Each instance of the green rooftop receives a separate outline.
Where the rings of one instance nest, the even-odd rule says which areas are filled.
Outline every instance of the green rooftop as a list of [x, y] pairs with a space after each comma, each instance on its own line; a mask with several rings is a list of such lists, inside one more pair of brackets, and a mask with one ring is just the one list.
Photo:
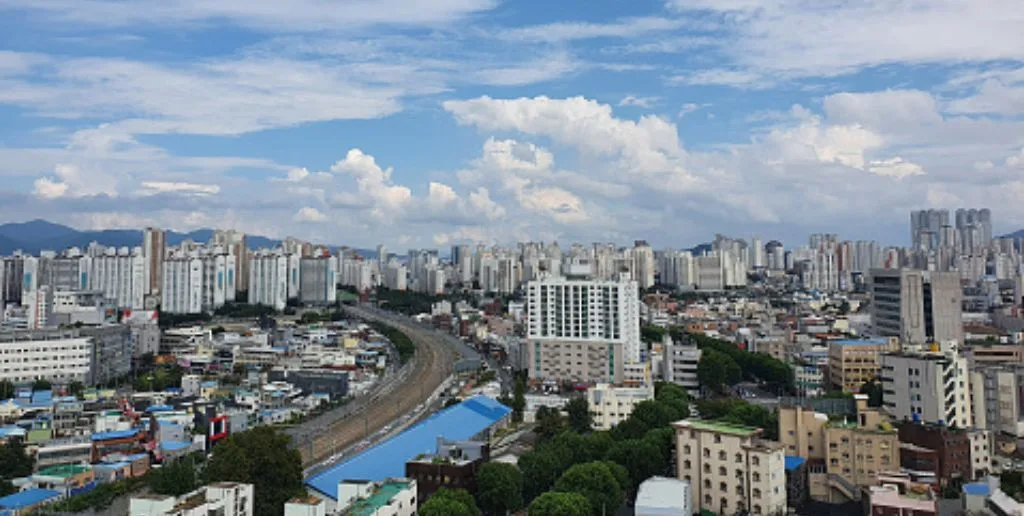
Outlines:
[[760, 433], [762, 429], [721, 421], [689, 420], [685, 420], [679, 423], [685, 424], [684, 428], [690, 428], [699, 430], [716, 432], [744, 437], [751, 436]]
[[395, 481], [387, 481], [379, 486], [371, 496], [367, 498], [358, 500], [345, 512], [346, 515], [357, 516], [372, 516], [376, 511], [385, 506], [399, 493], [404, 490], [409, 488], [411, 482]]
[[63, 478], [67, 478], [89, 471], [92, 466], [73, 464], [68, 464], [64, 465], [58, 465], [49, 467], [39, 471], [36, 475]]

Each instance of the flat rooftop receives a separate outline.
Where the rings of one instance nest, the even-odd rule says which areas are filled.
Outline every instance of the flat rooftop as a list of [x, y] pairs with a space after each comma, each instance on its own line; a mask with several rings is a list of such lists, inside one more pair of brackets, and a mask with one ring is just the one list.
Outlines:
[[343, 514], [355, 516], [372, 516], [381, 508], [389, 504], [392, 499], [399, 493], [410, 487], [410, 482], [400, 481], [389, 481], [380, 485], [370, 497], [364, 499], [360, 499], [347, 509]]
[[699, 430], [733, 435], [743, 437], [755, 436], [759, 434], [763, 431], [758, 428], [745, 426], [722, 421], [709, 421], [688, 419], [674, 423], [675, 428], [689, 428]]
[[354, 479], [378, 482], [405, 476], [405, 463], [422, 454], [435, 454], [438, 436], [450, 441], [467, 440], [498, 423], [510, 413], [511, 409], [486, 396], [476, 396], [438, 412], [401, 433], [373, 447], [307, 479], [306, 485], [332, 500], [336, 499], [339, 481]]

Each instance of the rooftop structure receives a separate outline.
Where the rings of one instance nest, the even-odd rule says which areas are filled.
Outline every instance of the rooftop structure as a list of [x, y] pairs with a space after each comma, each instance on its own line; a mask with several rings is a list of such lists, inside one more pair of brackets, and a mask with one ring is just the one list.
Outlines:
[[477, 396], [439, 412], [396, 436], [350, 459], [307, 479], [306, 484], [320, 493], [333, 499], [339, 482], [346, 479], [377, 481], [404, 476], [406, 462], [421, 454], [434, 452], [439, 435], [448, 440], [468, 440], [486, 431], [506, 418], [512, 410], [492, 399], [482, 396]]

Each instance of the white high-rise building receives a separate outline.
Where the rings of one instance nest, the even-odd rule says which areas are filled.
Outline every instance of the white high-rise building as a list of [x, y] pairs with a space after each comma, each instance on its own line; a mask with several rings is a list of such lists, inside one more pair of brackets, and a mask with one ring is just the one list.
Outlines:
[[402, 291], [407, 290], [407, 268], [403, 265], [397, 262], [393, 262], [386, 265], [383, 274], [382, 283], [385, 288], [392, 290]]
[[654, 251], [647, 243], [647, 241], [636, 241], [632, 250], [633, 266], [631, 270], [635, 279], [641, 289], [647, 289], [655, 285], [655, 268]]
[[234, 273], [236, 269], [235, 256], [230, 254], [206, 254], [200, 251], [196, 251], [189, 254], [174, 254], [164, 259], [163, 284], [161, 291], [161, 310], [168, 313], [200, 313], [213, 311], [227, 303], [235, 300], [236, 289]]
[[329, 257], [322, 257], [318, 258], [305, 258], [301, 260], [299, 277], [300, 279], [299, 300], [305, 304], [330, 305], [335, 303], [337, 299], [337, 284], [335, 270], [335, 261]]
[[882, 354], [880, 375], [882, 379], [883, 399], [885, 408], [893, 417], [910, 421], [919, 421], [967, 428], [973, 425], [970, 383], [967, 359], [957, 352], [958, 346], [954, 343], [942, 344], [942, 350], [934, 352]]
[[84, 286], [80, 290], [92, 290], [102, 292], [105, 298], [112, 301], [120, 308], [144, 309], [144, 298], [149, 282], [146, 271], [148, 260], [143, 254], [143, 249], [137, 247], [131, 250], [125, 247], [118, 249], [106, 248], [103, 253], [95, 256], [84, 256], [78, 260]]
[[640, 362], [640, 316], [638, 288], [637, 282], [623, 278], [618, 281], [592, 280], [574, 280], [563, 277], [550, 276], [544, 279], [528, 283], [526, 288], [528, 312], [528, 339], [533, 340], [590, 342], [595, 341], [621, 343], [625, 362], [630, 363]]
[[[292, 261], [289, 256], [267, 252], [255, 254], [250, 261], [249, 296], [248, 303], [253, 304], [259, 304], [269, 306], [282, 311], [287, 305], [290, 290], [289, 281]], [[298, 272], [296, 271], [295, 275], [298, 280]]]

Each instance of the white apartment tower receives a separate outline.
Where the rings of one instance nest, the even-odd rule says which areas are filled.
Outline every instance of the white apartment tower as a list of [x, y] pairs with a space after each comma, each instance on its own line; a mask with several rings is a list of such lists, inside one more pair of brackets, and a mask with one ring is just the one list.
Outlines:
[[526, 288], [528, 312], [528, 340], [546, 340], [590, 342], [595, 341], [621, 343], [626, 364], [640, 361], [640, 314], [637, 282], [620, 277], [619, 281], [569, 279], [561, 276], [550, 276], [541, 280], [529, 282]]
[[250, 263], [249, 294], [248, 303], [253, 304], [259, 304], [269, 306], [281, 311], [286, 307], [289, 296], [289, 281], [291, 260], [288, 256], [264, 252], [253, 256]]

